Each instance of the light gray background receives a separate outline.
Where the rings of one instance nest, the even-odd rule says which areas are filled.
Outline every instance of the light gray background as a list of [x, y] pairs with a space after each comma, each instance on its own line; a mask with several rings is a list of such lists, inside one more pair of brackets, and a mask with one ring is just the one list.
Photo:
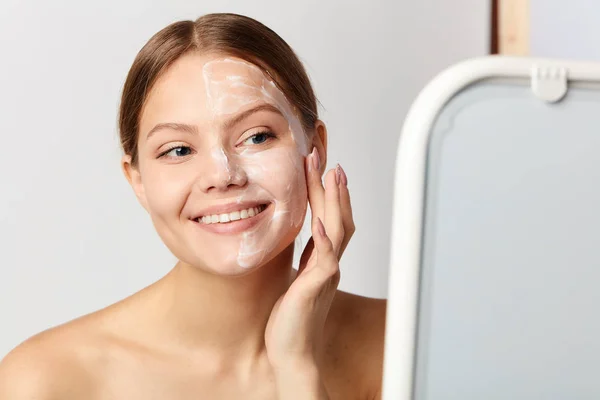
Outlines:
[[600, 14], [600, 3], [596, 0], [529, 0], [530, 4], [530, 55], [542, 57], [580, 59], [585, 60], [600, 61], [600, 26], [597, 21]]
[[444, 68], [463, 59], [488, 53], [489, 2], [480, 0], [362, 1], [180, 1], [149, 2], [140, 0], [83, 2], [72, 0], [41, 1], [3, 0], [0, 5], [0, 117], [2, 154], [0, 162], [0, 357], [31, 334], [113, 303], [161, 277], [176, 262], [156, 234], [150, 220], [136, 200], [119, 168], [120, 152], [116, 130], [116, 116], [121, 86], [135, 54], [153, 33], [177, 19], [193, 19], [207, 12], [237, 12], [259, 19], [280, 34], [295, 49], [305, 63], [323, 107], [321, 114], [330, 131], [329, 168], [340, 162], [348, 173], [357, 231], [343, 258], [341, 289], [366, 296], [386, 297], [393, 173], [398, 135], [408, 106], [427, 81]]
[[462, 92], [445, 107], [432, 130], [432, 143], [429, 151], [424, 252], [417, 355], [416, 400], [457, 399], [464, 400], [599, 399], [598, 362], [600, 355], [600, 320], [598, 316], [600, 267], [600, 186], [600, 133], [600, 88], [571, 88], [563, 102], [549, 105], [532, 95], [528, 80], [514, 83], [479, 83]]

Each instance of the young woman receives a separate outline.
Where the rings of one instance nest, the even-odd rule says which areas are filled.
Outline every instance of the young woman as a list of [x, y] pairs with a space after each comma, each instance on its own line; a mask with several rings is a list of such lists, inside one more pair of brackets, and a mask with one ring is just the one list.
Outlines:
[[[385, 302], [338, 291], [339, 261], [354, 231], [347, 177], [340, 165], [324, 174], [327, 156], [327, 130], [318, 118], [316, 100], [305, 70], [290, 47], [273, 31], [253, 19], [233, 14], [208, 14], [195, 21], [177, 21], [155, 34], [138, 54], [130, 70], [123, 90], [119, 121], [123, 150], [122, 169], [141, 205], [145, 208], [162, 240], [179, 261], [162, 279], [114, 305], [38, 334], [18, 346], [0, 363], [0, 398], [13, 400], [126, 399], [373, 399], [380, 397], [383, 349]], [[302, 254], [298, 273], [292, 267], [294, 244], [310, 204], [313, 234]]]

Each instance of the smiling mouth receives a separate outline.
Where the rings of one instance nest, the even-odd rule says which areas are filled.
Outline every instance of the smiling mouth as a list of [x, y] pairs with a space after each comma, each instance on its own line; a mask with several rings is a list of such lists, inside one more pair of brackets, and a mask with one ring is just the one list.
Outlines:
[[208, 215], [201, 217], [196, 218], [195, 221], [201, 224], [207, 225], [216, 224], [225, 224], [254, 217], [259, 214], [263, 212], [268, 206], [268, 204], [263, 204], [258, 206], [232, 212], [228, 213]]

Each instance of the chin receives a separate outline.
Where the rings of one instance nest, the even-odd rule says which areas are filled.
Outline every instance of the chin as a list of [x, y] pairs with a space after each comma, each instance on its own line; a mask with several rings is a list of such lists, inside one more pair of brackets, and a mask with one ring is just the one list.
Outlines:
[[248, 275], [266, 266], [274, 261], [278, 264], [277, 259], [281, 257], [281, 263], [291, 262], [293, 257], [294, 243], [294, 235], [291, 240], [287, 240], [282, 242], [275, 248], [270, 251], [253, 253], [245, 257], [237, 255], [234, 257], [209, 260], [203, 259], [190, 260], [188, 264], [211, 274], [226, 277], [240, 277]]

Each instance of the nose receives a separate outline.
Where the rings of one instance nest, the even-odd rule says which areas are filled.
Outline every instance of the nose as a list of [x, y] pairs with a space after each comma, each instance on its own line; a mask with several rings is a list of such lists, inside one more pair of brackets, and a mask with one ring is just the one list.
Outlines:
[[214, 147], [212, 151], [203, 158], [204, 160], [197, 184], [202, 191], [207, 193], [211, 191], [223, 191], [235, 186], [244, 186], [247, 181], [247, 176], [239, 161], [235, 155], [231, 156], [221, 147]]

